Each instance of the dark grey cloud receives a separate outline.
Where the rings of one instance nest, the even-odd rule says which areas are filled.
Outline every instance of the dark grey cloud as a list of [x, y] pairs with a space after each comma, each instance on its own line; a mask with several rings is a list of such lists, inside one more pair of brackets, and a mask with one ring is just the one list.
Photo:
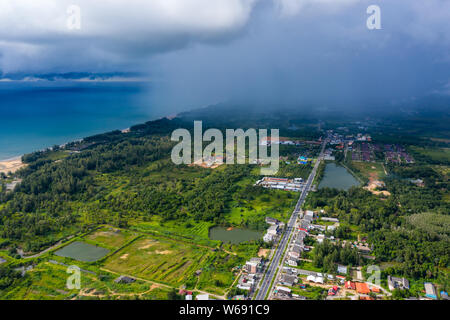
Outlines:
[[[246, 28], [244, 36], [224, 46], [215, 46], [200, 44], [182, 51], [164, 55], [155, 62], [164, 78], [155, 92], [155, 103], [174, 107], [181, 106], [193, 107], [230, 99], [279, 105], [286, 103], [356, 105], [369, 108], [379, 105], [430, 94], [439, 90], [444, 91], [450, 79], [449, 49], [450, 11], [449, 2], [434, 0], [425, 3], [417, 1], [347, 1], [338, 5], [333, 1], [304, 1], [289, 14], [280, 15], [270, 3], [261, 4], [255, 8], [253, 17]], [[381, 7], [382, 30], [368, 30], [366, 26], [367, 7], [375, 2]]]
[[[176, 0], [127, 1], [52, 0], [3, 0], [0, 4], [0, 69], [4, 72], [38, 73], [53, 72], [142, 72], [152, 79], [151, 101], [173, 110], [236, 99], [276, 104], [297, 102], [323, 104], [332, 103], [373, 105], [379, 102], [402, 100], [435, 92], [447, 93], [450, 80], [450, 1], [444, 0]], [[79, 5], [82, 11], [82, 25], [80, 30], [66, 30], [67, 6], [73, 3]], [[382, 30], [368, 30], [366, 26], [367, 7], [373, 3], [381, 7]]]

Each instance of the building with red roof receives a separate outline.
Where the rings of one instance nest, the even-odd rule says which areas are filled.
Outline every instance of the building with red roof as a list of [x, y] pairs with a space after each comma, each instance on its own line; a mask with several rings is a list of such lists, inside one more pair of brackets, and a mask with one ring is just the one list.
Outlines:
[[356, 291], [360, 294], [366, 294], [370, 293], [370, 290], [367, 284], [366, 283], [362, 283], [358, 282], [354, 284], [356, 285]]
[[346, 281], [345, 284], [346, 289], [355, 290], [356, 290], [356, 287], [354, 282], [350, 281]]

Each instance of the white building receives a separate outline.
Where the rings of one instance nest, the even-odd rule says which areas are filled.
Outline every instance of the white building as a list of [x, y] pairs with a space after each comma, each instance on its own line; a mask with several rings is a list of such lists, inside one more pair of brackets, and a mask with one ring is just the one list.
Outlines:
[[267, 233], [273, 235], [271, 236], [276, 236], [278, 233], [279, 227], [277, 225], [273, 225], [269, 227], [267, 231]]
[[272, 234], [266, 233], [263, 238], [263, 241], [267, 243], [273, 242], [273, 240], [274, 236]]

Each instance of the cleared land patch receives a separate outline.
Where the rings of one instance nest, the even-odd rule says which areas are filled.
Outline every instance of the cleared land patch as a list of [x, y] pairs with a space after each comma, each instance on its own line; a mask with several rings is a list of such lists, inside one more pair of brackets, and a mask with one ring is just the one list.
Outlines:
[[[139, 240], [132, 243], [107, 259], [104, 264], [105, 268], [120, 273], [132, 275], [145, 279], [151, 280], [177, 286], [184, 284], [187, 280], [195, 275], [196, 270], [200, 269], [204, 264], [214, 253], [209, 249], [182, 242], [174, 241], [166, 239], [156, 239], [147, 237]], [[127, 259], [123, 259], [124, 255], [126, 255]]]
[[86, 236], [85, 238], [87, 242], [91, 243], [108, 248], [113, 249], [119, 248], [137, 236], [135, 233], [127, 230], [113, 228], [111, 227], [104, 227]]

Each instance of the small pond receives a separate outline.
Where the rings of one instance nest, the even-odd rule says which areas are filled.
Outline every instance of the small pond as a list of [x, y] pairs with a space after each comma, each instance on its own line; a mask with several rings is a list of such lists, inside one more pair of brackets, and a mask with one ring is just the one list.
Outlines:
[[78, 241], [72, 243], [55, 252], [56, 256], [67, 257], [80, 261], [89, 262], [93, 262], [98, 260], [105, 256], [110, 250], [100, 247], [96, 246], [86, 243]]
[[209, 235], [210, 239], [215, 240], [219, 240], [228, 243], [238, 244], [239, 243], [244, 242], [261, 239], [263, 235], [263, 232], [250, 230], [249, 229], [239, 228], [214, 227], [213, 227], [209, 231]]

